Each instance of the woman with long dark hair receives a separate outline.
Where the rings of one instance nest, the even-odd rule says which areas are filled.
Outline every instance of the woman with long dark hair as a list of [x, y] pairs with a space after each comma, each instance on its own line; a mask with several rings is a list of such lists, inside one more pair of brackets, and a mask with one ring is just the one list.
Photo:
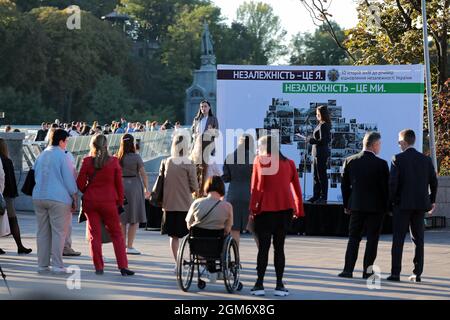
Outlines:
[[133, 275], [135, 273], [128, 269], [128, 262], [125, 249], [125, 244], [119, 218], [118, 207], [123, 205], [124, 199], [124, 195], [122, 179], [122, 170], [118, 159], [109, 155], [107, 148], [108, 145], [106, 136], [99, 134], [92, 137], [90, 144], [90, 156], [84, 158], [77, 180], [78, 189], [83, 193], [83, 199], [82, 206], [88, 221], [90, 249], [97, 276], [104, 273], [104, 263], [102, 255], [102, 236], [101, 223], [103, 222], [112, 240], [119, 270], [123, 276]]
[[275, 296], [287, 296], [290, 292], [284, 287], [283, 278], [285, 265], [284, 244], [286, 235], [292, 218], [304, 216], [302, 198], [298, 175], [294, 161], [287, 158], [280, 152], [279, 141], [278, 137], [264, 136], [259, 139], [259, 155], [254, 159], [251, 186], [251, 193], [250, 208], [254, 222], [256, 236], [258, 240], [257, 271], [257, 280], [250, 294], [260, 296], [265, 295], [263, 283], [268, 262], [268, 258], [272, 237], [274, 250], [274, 263], [277, 281], [275, 291]]
[[[121, 137], [120, 147], [117, 156], [122, 169], [122, 174], [125, 196], [127, 203], [124, 207], [125, 211], [121, 216], [122, 229], [124, 237], [127, 241], [127, 254], [140, 254], [140, 252], [133, 247], [133, 244], [139, 223], [146, 223], [145, 198], [150, 196], [148, 189], [148, 180], [143, 161], [139, 154], [136, 153], [135, 142], [134, 137], [130, 134], [126, 134]], [[127, 235], [127, 224], [128, 226], [128, 238]]]
[[[212, 114], [211, 104], [206, 100], [202, 100], [200, 104], [199, 110], [193, 121], [192, 129], [194, 146], [193, 150], [196, 154], [193, 155], [194, 162], [197, 166], [197, 174], [200, 190], [200, 192], [203, 192], [207, 174], [207, 166], [210, 156], [214, 154], [214, 138], [217, 134], [217, 130], [219, 129], [219, 124], [217, 118]], [[210, 154], [204, 152], [207, 147], [211, 152]]]
[[327, 106], [319, 106], [316, 110], [316, 117], [318, 121], [318, 124], [314, 130], [312, 136], [308, 138], [308, 142], [312, 145], [313, 167], [314, 173], [314, 178], [313, 197], [307, 200], [312, 203], [326, 203], [328, 195], [328, 179], [326, 169], [327, 171], [327, 162], [330, 155], [330, 149], [329, 145], [331, 140], [331, 122]]
[[5, 177], [4, 179], [5, 185], [3, 192], [3, 194], [6, 204], [8, 217], [11, 233], [16, 243], [18, 250], [18, 254], [28, 254], [32, 252], [32, 249], [27, 248], [23, 246], [21, 239], [21, 235], [17, 217], [14, 204], [14, 198], [18, 197], [18, 193], [16, 180], [14, 170], [14, 166], [12, 160], [10, 159], [6, 142], [4, 139], [0, 138], [0, 156], [2, 164]]
[[246, 134], [240, 137], [237, 149], [231, 154], [227, 156], [223, 168], [223, 177], [224, 182], [230, 183], [226, 197], [227, 201], [231, 203], [233, 207], [233, 224], [231, 234], [239, 246], [240, 234], [245, 230], [248, 223], [250, 195], [250, 185], [255, 154], [254, 138], [250, 135]]

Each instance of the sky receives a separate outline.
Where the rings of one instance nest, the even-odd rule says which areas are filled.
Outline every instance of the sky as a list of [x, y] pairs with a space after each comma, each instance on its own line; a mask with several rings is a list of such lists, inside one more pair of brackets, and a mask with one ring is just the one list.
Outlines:
[[[293, 35], [299, 32], [311, 32], [315, 30], [315, 27], [309, 14], [299, 0], [253, 0], [257, 2], [260, 1], [271, 5], [274, 11], [274, 13], [280, 17], [282, 25], [288, 34], [287, 39], [291, 39]], [[333, 19], [340, 25], [345, 28], [349, 28], [354, 27], [357, 23], [357, 14], [356, 9], [358, 0], [332, 0], [329, 13], [333, 15]], [[246, 0], [212, 0], [221, 10], [223, 16], [228, 18], [228, 22], [231, 23], [236, 17], [236, 9]]]

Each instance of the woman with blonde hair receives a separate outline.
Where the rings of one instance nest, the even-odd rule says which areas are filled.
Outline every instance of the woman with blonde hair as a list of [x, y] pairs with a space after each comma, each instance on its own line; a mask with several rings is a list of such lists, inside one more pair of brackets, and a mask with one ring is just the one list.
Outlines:
[[103, 275], [104, 263], [102, 255], [102, 236], [101, 223], [104, 223], [113, 243], [115, 253], [119, 270], [123, 276], [133, 275], [135, 273], [128, 269], [128, 262], [125, 249], [125, 244], [120, 224], [119, 213], [118, 207], [123, 206], [124, 199], [124, 195], [122, 179], [122, 170], [118, 159], [109, 155], [107, 148], [107, 141], [106, 136], [99, 134], [92, 137], [90, 144], [90, 155], [84, 159], [77, 180], [78, 189], [83, 193], [83, 210], [87, 218], [90, 238], [90, 249], [97, 275]]
[[[122, 229], [124, 237], [127, 241], [127, 254], [140, 254], [140, 252], [133, 247], [133, 244], [139, 223], [146, 223], [145, 199], [151, 195], [148, 189], [148, 180], [143, 161], [139, 154], [136, 153], [135, 140], [131, 134], [126, 134], [121, 137], [120, 147], [116, 156], [122, 168], [122, 176], [125, 196], [127, 203], [124, 207], [125, 211], [121, 216]], [[128, 226], [128, 239], [127, 236], [127, 224]]]
[[164, 177], [163, 201], [162, 205], [163, 211], [163, 220], [161, 228], [161, 234], [167, 234], [170, 238], [170, 245], [175, 263], [179, 244], [179, 238], [183, 238], [188, 232], [185, 219], [189, 209], [193, 201], [192, 193], [198, 193], [198, 185], [195, 166], [188, 157], [190, 136], [181, 134], [173, 137], [170, 157], [162, 161], [160, 169], [160, 176]]

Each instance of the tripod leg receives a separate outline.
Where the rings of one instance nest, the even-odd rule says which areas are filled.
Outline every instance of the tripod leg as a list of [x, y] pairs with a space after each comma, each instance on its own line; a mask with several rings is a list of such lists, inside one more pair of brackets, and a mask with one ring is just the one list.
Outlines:
[[0, 267], [0, 272], [3, 279], [7, 288], [9, 295], [11, 295], [11, 292], [8, 284], [6, 278], [6, 276], [3, 271], [1, 265]]

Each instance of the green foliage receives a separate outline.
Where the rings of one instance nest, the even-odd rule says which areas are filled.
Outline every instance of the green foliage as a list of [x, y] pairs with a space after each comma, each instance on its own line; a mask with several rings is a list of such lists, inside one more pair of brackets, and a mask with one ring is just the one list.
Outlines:
[[283, 43], [287, 32], [282, 28], [280, 18], [274, 14], [273, 9], [271, 6], [262, 2], [257, 2], [250, 1], [242, 4], [237, 11], [237, 21], [246, 27], [249, 33], [255, 36], [259, 49], [258, 51], [254, 52], [255, 56], [253, 59], [258, 64], [265, 64], [274, 62], [281, 56], [287, 54], [287, 48]]
[[[49, 7], [43, 7], [32, 10], [29, 14], [34, 17], [41, 24], [46, 35], [50, 39], [50, 43], [46, 48], [46, 55], [49, 60], [47, 68], [45, 87], [43, 91], [45, 96], [51, 97], [51, 102], [62, 116], [63, 119], [68, 120], [75, 118], [81, 118], [88, 106], [79, 104], [95, 86], [96, 82], [105, 71], [112, 75], [122, 75], [129, 55], [130, 46], [128, 41], [120, 31], [110, 27], [108, 23], [100, 20], [89, 13], [81, 12], [81, 30], [70, 30], [65, 26], [69, 14], [65, 11]], [[75, 113], [71, 111], [73, 105]]]
[[[219, 8], [209, 0], [16, 0], [0, 0], [0, 88], [11, 87], [16, 96], [34, 97], [36, 107], [31, 107], [30, 99], [20, 98], [28, 109], [30, 123], [35, 123], [55, 116], [63, 121], [78, 120], [106, 122], [121, 116], [136, 120], [184, 121], [185, 91], [192, 83], [192, 71], [200, 66], [200, 43], [204, 21], [208, 23], [214, 42], [214, 50], [219, 64], [265, 64], [278, 58], [285, 48], [281, 45], [285, 32], [280, 28], [279, 18], [275, 16], [270, 6], [260, 4], [241, 8], [242, 21], [234, 21], [231, 26], [225, 24]], [[132, 17], [124, 34], [123, 29], [99, 18], [115, 9]], [[71, 13], [65, 9], [70, 5], [78, 5], [81, 9], [81, 30], [69, 30], [65, 25]], [[39, 111], [33, 120], [34, 109], [41, 107], [53, 116], [41, 119]], [[141, 55], [136, 55], [137, 47], [147, 47]], [[15, 104], [17, 110], [25, 109]]]
[[0, 108], [2, 112], [5, 112], [5, 118], [2, 123], [15, 124], [32, 124], [57, 118], [57, 115], [55, 111], [43, 105], [40, 95], [35, 93], [31, 93], [27, 94], [15, 91], [12, 87], [4, 87], [0, 89]]
[[13, 0], [21, 11], [26, 12], [32, 10], [32, 9], [46, 6], [47, 7], [53, 7], [57, 8], [61, 10], [73, 5], [79, 6], [81, 10], [87, 11], [98, 17], [102, 17], [102, 16], [112, 12], [119, 3], [119, 0]]
[[[356, 27], [347, 31], [345, 45], [358, 59], [357, 64], [365, 65], [370, 64], [424, 64], [422, 29], [422, 22], [420, 1], [414, 0], [386, 0], [379, 4], [379, 28], [370, 28], [367, 6], [363, 3], [358, 7], [359, 17], [359, 22]], [[449, 75], [448, 57], [450, 53], [448, 49], [448, 34], [449, 26], [448, 11], [450, 0], [426, 0], [429, 36], [433, 39], [430, 44], [431, 82], [433, 84], [434, 120], [437, 154], [440, 173], [450, 171], [450, 146], [448, 142], [449, 122], [449, 107], [447, 102], [443, 102], [443, 95], [448, 96], [448, 84], [446, 90], [444, 84], [447, 80]], [[424, 125], [428, 122], [426, 108], [424, 118]]]
[[120, 77], [107, 75], [104, 75], [97, 83], [95, 88], [93, 91], [90, 105], [93, 114], [91, 115], [92, 119], [86, 119], [89, 120], [97, 120], [101, 123], [108, 123], [115, 119], [118, 119], [122, 116], [130, 114], [133, 110], [132, 99], [126, 87], [122, 83]]
[[[334, 65], [349, 64], [347, 56], [344, 50], [341, 49], [327, 31], [328, 26], [322, 25], [312, 34], [310, 33], [300, 33], [294, 36], [291, 43], [292, 53], [291, 51], [290, 63], [297, 65]], [[338, 24], [333, 22], [332, 24], [339, 41], [342, 42], [345, 38], [345, 34]]]

